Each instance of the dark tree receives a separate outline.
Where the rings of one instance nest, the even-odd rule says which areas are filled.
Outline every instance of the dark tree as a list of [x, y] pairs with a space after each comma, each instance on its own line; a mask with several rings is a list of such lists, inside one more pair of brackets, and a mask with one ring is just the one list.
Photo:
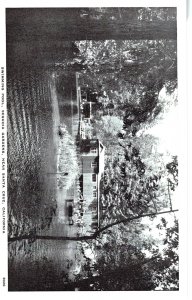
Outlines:
[[[176, 9], [170, 8], [165, 8], [158, 12], [155, 8], [150, 9], [150, 13], [146, 14], [139, 8], [112, 8], [103, 8], [99, 9], [93, 8], [61, 8], [50, 9], [48, 8], [22, 8], [18, 9], [7, 9], [6, 13], [7, 21], [7, 41], [18, 40], [26, 40], [30, 35], [30, 40], [36, 41], [45, 39], [54, 40], [95, 40], [118, 39], [126, 40], [157, 39], [176, 39], [177, 34], [176, 27]], [[163, 18], [162, 15], [168, 16]], [[168, 17], [172, 14], [172, 18]], [[10, 30], [14, 27], [14, 31]]]

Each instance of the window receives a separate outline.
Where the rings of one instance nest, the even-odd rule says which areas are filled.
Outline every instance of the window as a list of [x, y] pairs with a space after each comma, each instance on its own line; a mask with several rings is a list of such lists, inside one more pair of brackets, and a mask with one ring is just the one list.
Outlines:
[[95, 182], [96, 182], [96, 174], [92, 174], [92, 181]]
[[96, 186], [93, 186], [93, 191], [96, 191]]
[[92, 162], [91, 165], [92, 168], [96, 168], [97, 166], [97, 162]]
[[91, 153], [97, 153], [97, 149], [94, 147], [95, 148], [91, 148]]
[[95, 191], [93, 191], [93, 197], [97, 198], [95, 197], [97, 197], [97, 192]]

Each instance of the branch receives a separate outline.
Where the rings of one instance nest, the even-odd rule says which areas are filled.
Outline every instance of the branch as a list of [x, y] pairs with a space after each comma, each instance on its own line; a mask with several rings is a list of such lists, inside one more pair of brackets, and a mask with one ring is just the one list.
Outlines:
[[154, 216], [162, 214], [170, 213], [178, 211], [178, 208], [177, 210], [173, 210], [165, 211], [157, 213], [152, 213], [140, 215], [132, 217], [125, 218], [112, 223], [105, 226], [97, 231], [96, 232], [95, 234], [98, 235], [102, 232], [109, 228], [110, 228], [121, 223], [125, 223], [130, 222], [134, 220], [135, 220], [146, 217]]
[[168, 183], [168, 192], [170, 205], [170, 209], [172, 210], [172, 203], [171, 199], [170, 190], [169, 179], [167, 179]]
[[164, 211], [163, 212], [155, 213], [151, 213], [135, 216], [134, 217], [122, 218], [122, 219], [107, 225], [100, 229], [95, 232], [94, 234], [90, 235], [86, 235], [78, 237], [58, 236], [52, 236], [32, 235], [25, 235], [18, 237], [9, 237], [8, 240], [9, 244], [11, 242], [24, 240], [27, 239], [34, 241], [35, 240], [53, 240], [70, 241], [68, 240], [75, 241], [79, 241], [96, 239], [101, 233], [114, 226], [122, 223], [126, 223], [129, 222], [146, 217], [154, 216], [168, 213], [172, 213], [178, 211], [178, 209], [174, 210]]

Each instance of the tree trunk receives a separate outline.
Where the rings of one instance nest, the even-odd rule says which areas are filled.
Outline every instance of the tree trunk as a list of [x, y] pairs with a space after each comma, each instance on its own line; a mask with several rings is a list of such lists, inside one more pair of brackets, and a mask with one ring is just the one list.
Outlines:
[[102, 228], [98, 229], [95, 233], [89, 236], [82, 236], [78, 237], [74, 236], [75, 237], [61, 236], [50, 236], [32, 235], [25, 235], [16, 237], [8, 238], [8, 242], [10, 242], [19, 241], [27, 239], [37, 240], [55, 240], [59, 241], [59, 240], [63, 241], [67, 241], [71, 240], [72, 241], [76, 241], [91, 240], [95, 239], [102, 233], [108, 229], [113, 227], [114, 226], [122, 223], [126, 223], [130, 222], [134, 220], [140, 219], [145, 217], [149, 217], [158, 215], [176, 212], [179, 210], [168, 210], [170, 211], [166, 211], [154, 213], [150, 213], [142, 215], [135, 216], [133, 217], [123, 218], [117, 221], [107, 225]]
[[151, 21], [140, 21], [136, 19], [117, 19], [113, 20], [106, 16], [102, 18], [98, 19], [93, 18], [89, 13], [89, 11], [82, 17], [80, 9], [70, 9], [72, 8], [64, 9], [53, 9], [37, 8], [28, 9], [25, 8], [21, 9], [7, 9], [6, 13], [7, 35], [7, 42], [18, 41], [26, 41], [61, 40], [105, 40], [109, 39], [124, 40], [144, 40], [149, 39], [153, 40], [164, 39], [177, 39], [177, 29], [176, 20], [160, 21], [161, 20]]

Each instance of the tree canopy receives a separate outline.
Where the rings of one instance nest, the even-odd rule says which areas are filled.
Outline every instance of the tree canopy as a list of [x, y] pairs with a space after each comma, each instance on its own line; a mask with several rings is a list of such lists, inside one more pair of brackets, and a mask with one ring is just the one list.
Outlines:
[[[32, 41], [42, 41], [48, 38], [53, 41], [58, 40], [90, 40], [125, 39], [129, 40], [138, 39], [176, 39], [177, 35], [176, 27], [176, 8], [141, 8], [137, 7], [121, 8], [101, 8], [96, 8], [36, 8], [8, 9], [6, 14], [8, 31], [7, 40], [10, 41], [13, 39], [19, 41], [26, 40], [29, 35]], [[15, 35], [9, 29], [14, 25], [16, 29]]]

